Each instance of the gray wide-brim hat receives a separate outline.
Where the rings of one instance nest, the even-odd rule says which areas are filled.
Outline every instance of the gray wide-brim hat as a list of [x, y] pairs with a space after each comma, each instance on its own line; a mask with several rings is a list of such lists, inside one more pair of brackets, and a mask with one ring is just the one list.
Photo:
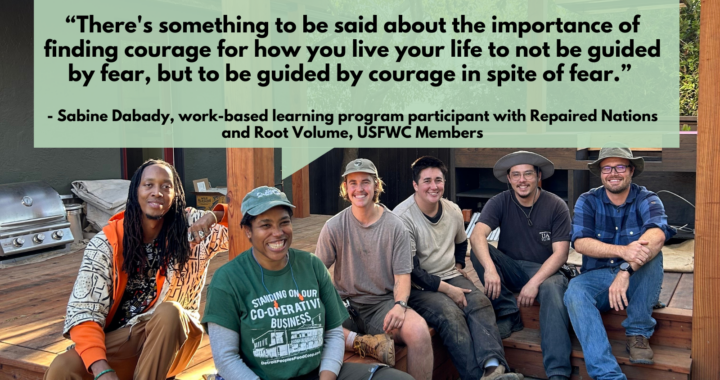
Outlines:
[[542, 179], [546, 179], [553, 175], [554, 171], [554, 164], [542, 155], [533, 152], [525, 151], [518, 151], [506, 155], [499, 159], [494, 166], [493, 171], [494, 176], [500, 181], [504, 183], [508, 183], [507, 177], [508, 171], [513, 166], [526, 164], [529, 165], [537, 166], [542, 173]]
[[644, 159], [641, 157], [634, 157], [630, 148], [622, 146], [613, 146], [611, 147], [608, 146], [601, 148], [598, 160], [588, 164], [589, 171], [596, 176], [600, 177], [601, 173], [600, 165], [603, 160], [607, 158], [621, 158], [629, 160], [634, 168], [633, 177], [637, 176], [644, 171]]
[[257, 216], [274, 207], [279, 206], [287, 206], [292, 208], [296, 208], [288, 200], [285, 194], [275, 187], [261, 186], [249, 192], [243, 199], [241, 206], [241, 213], [243, 217], [248, 213], [253, 216]]

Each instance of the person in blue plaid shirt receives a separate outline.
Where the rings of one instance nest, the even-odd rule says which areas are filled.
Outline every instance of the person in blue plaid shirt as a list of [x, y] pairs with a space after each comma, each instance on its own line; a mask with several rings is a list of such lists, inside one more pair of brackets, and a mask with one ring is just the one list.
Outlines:
[[610, 309], [627, 310], [627, 317], [622, 324], [626, 331], [627, 341], [626, 348], [630, 355], [630, 363], [653, 364], [653, 353], [648, 341], [653, 333], [656, 322], [652, 317], [653, 306], [658, 302], [663, 276], [663, 261], [661, 249], [666, 241], [677, 232], [668, 225], [663, 205], [657, 195], [643, 187], [632, 183], [632, 179], [644, 170], [644, 161], [641, 157], [635, 158], [628, 147], [602, 147], [599, 159], [588, 165], [590, 172], [601, 178], [603, 186], [591, 190], [581, 195], [575, 206], [571, 241], [577, 251], [583, 255], [582, 274], [571, 281], [564, 298], [573, 327], [582, 346], [589, 375], [595, 380], [614, 379], [626, 379], [613, 355], [600, 313]]

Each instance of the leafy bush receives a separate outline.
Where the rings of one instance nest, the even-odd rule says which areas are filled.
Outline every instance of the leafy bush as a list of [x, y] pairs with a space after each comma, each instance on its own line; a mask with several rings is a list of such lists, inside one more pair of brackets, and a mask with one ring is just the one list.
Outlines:
[[679, 74], [680, 84], [680, 95], [679, 114], [683, 116], [697, 116], [698, 106], [698, 90], [699, 80], [698, 76], [699, 58], [700, 10], [701, 0], [684, 0], [686, 7], [680, 8], [680, 70]]

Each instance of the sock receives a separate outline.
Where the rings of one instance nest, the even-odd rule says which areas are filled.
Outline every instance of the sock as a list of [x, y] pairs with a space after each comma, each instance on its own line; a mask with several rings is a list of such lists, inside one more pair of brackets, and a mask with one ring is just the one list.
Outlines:
[[355, 332], [348, 332], [348, 335], [345, 342], [345, 346], [346, 350], [352, 351], [354, 348], [353, 349], [355, 338], [357, 337], [357, 333]]
[[484, 365], [484, 368], [491, 367], [496, 367], [500, 365], [498, 359], [493, 357], [494, 358], [487, 359]]

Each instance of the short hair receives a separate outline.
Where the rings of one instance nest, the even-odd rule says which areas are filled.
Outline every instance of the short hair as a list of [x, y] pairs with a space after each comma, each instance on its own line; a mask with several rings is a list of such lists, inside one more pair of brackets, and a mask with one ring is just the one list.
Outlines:
[[[242, 226], [246, 226], [250, 228], [252, 228], [252, 223], [257, 217], [257, 215], [251, 215], [250, 213], [246, 213], [241, 220], [240, 224], [242, 228]], [[293, 210], [291, 207], [283, 205], [284, 206], [279, 206], [286, 210], [291, 218], [292, 218], [293, 214]]]
[[424, 170], [428, 168], [438, 168], [442, 173], [444, 180], [447, 176], [448, 170], [444, 163], [440, 160], [434, 157], [430, 156], [424, 156], [419, 158], [411, 164], [411, 168], [413, 172], [413, 179], [415, 183], [419, 183], [420, 177], [420, 173]]
[[[373, 179], [375, 184], [375, 188], [373, 200], [374, 203], [379, 203], [380, 196], [384, 191], [384, 183], [381, 178], [369, 173], [365, 173], [370, 175]], [[340, 187], [340, 197], [346, 201], [351, 202], [348, 195], [346, 181], [347, 175], [342, 180]]]

